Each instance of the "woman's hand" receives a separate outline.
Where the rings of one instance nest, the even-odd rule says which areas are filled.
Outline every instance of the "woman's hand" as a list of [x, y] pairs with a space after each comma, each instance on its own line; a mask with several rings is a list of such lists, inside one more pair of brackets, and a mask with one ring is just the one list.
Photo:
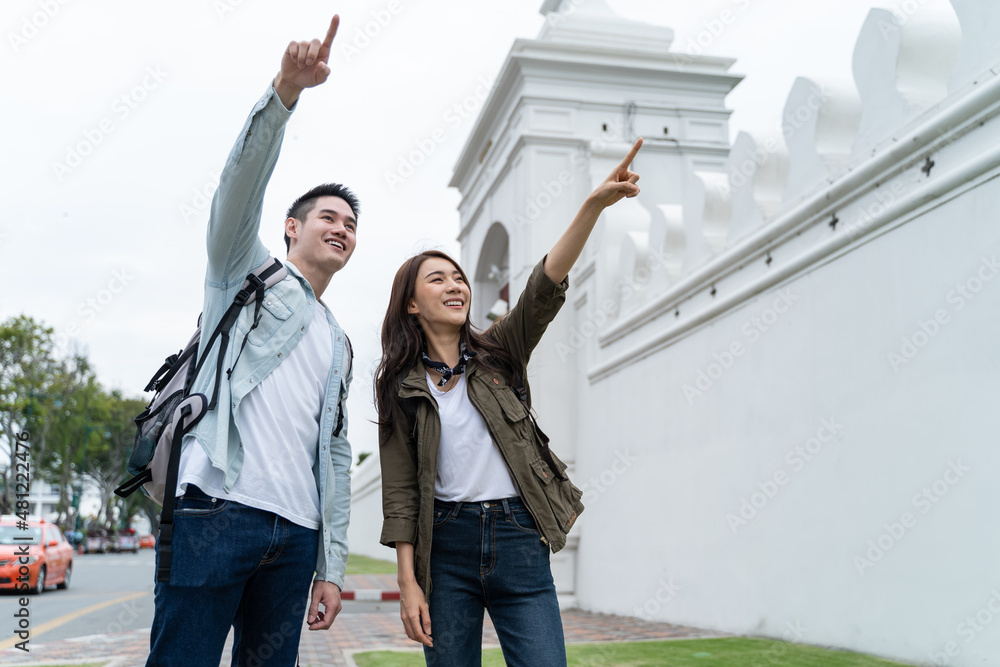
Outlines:
[[635, 183], [639, 178], [638, 174], [629, 170], [632, 161], [642, 146], [643, 140], [639, 138], [625, 157], [614, 169], [611, 173], [587, 198], [570, 225], [553, 247], [546, 257], [544, 268], [546, 275], [557, 284], [564, 280], [579, 257], [599, 217], [604, 210], [624, 198], [631, 198], [639, 194], [639, 188]]
[[433, 646], [431, 635], [431, 623], [429, 613], [429, 608], [422, 590], [414, 579], [400, 583], [400, 615], [408, 638], [429, 647]]
[[640, 191], [636, 183], [640, 178], [638, 174], [629, 170], [631, 164], [642, 145], [643, 139], [639, 138], [624, 159], [614, 169], [611, 173], [594, 191], [590, 196], [592, 200], [603, 208], [610, 206], [624, 198], [635, 197]]

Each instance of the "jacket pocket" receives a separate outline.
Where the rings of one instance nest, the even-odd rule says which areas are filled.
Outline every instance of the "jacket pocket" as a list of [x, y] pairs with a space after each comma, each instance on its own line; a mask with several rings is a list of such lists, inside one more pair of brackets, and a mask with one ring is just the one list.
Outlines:
[[243, 309], [243, 312], [237, 322], [236, 329], [239, 335], [236, 340], [237, 349], [242, 345], [243, 337], [247, 335], [247, 343], [259, 347], [267, 343], [270, 339], [291, 315], [292, 311], [278, 295], [272, 290], [265, 294], [260, 311], [260, 320], [255, 328], [251, 329], [256, 304], [251, 303]]
[[[581, 501], [583, 492], [568, 479], [561, 479], [557, 478], [547, 463], [540, 458], [536, 458], [531, 461], [531, 468], [541, 485], [556, 522], [563, 533], [568, 533], [583, 509]], [[553, 454], [553, 458], [560, 470], [564, 475], [567, 465]]]
[[543, 486], [549, 485], [555, 477], [547, 464], [541, 458], [535, 458], [530, 463], [530, 467]]
[[494, 394], [508, 422], [514, 423], [526, 419], [528, 415], [524, 406], [516, 396], [511, 388], [504, 388], [499, 390], [495, 390]]

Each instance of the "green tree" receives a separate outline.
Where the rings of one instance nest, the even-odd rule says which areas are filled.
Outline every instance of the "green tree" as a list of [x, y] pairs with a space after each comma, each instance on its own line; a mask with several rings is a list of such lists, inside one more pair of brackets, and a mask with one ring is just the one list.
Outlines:
[[[34, 445], [36, 435], [46, 436], [49, 417], [55, 401], [45, 390], [50, 383], [57, 366], [53, 354], [52, 330], [28, 316], [20, 315], [0, 323], [0, 461], [6, 464], [12, 460], [12, 446], [17, 434], [27, 431], [31, 436], [30, 442]], [[3, 493], [0, 497], [0, 512], [10, 512], [15, 489], [12, 483], [13, 465], [4, 465], [2, 472]], [[30, 429], [38, 424], [43, 426], [37, 434]], [[33, 466], [38, 465], [34, 450], [31, 459]]]
[[[112, 491], [127, 478], [127, 462], [133, 447], [136, 429], [133, 419], [146, 407], [146, 400], [125, 398], [118, 389], [100, 398], [103, 404], [102, 414], [107, 416], [97, 428], [102, 435], [88, 459], [85, 474], [98, 487], [105, 527], [110, 530], [129, 523], [142, 508], [142, 495], [139, 491], [126, 499], [117, 498]], [[118, 525], [113, 525], [117, 507]]]
[[82, 475], [86, 471], [90, 454], [99, 451], [104, 432], [103, 425], [108, 417], [109, 407], [107, 396], [98, 382], [85, 356], [77, 354], [63, 366], [52, 385], [53, 391], [66, 398], [56, 412], [49, 429], [47, 450], [39, 462], [42, 473], [48, 481], [58, 485], [60, 494], [58, 523], [64, 523], [72, 509], [71, 495], [75, 482], [82, 482]]

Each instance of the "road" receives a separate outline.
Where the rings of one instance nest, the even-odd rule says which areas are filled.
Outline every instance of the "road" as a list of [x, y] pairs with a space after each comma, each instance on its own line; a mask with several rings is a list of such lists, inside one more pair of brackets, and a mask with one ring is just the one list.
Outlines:
[[[66, 590], [49, 589], [39, 596], [30, 596], [31, 643], [133, 631], [152, 627], [154, 600], [153, 596], [154, 554], [152, 549], [145, 549], [136, 554], [91, 554], [74, 556], [74, 568], [70, 587]], [[10, 616], [18, 607], [15, 594], [3, 591], [0, 595], [0, 649], [9, 648], [18, 640], [12, 637], [14, 619]], [[344, 601], [342, 614], [398, 610], [398, 602]]]
[[[39, 596], [29, 596], [30, 603], [31, 641], [50, 641], [99, 634], [108, 634], [151, 627], [153, 615], [153, 582], [154, 554], [150, 548], [135, 554], [102, 554], [74, 555], [74, 568], [70, 586], [67, 590], [49, 589]], [[0, 648], [8, 648], [13, 628], [5, 612], [0, 617]], [[17, 595], [5, 591], [0, 598], [0, 605], [15, 611]]]

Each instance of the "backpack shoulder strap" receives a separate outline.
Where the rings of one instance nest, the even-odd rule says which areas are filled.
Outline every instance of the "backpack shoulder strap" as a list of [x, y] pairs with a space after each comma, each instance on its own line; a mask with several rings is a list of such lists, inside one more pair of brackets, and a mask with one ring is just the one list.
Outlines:
[[[225, 351], [228, 347], [230, 333], [243, 307], [253, 302], [255, 306], [253, 322], [244, 339], [233, 365], [234, 367], [245, 346], [250, 332], [259, 324], [261, 305], [265, 291], [282, 280], [287, 276], [287, 270], [277, 258], [271, 256], [256, 270], [247, 276], [241, 289], [202, 348], [202, 353], [188, 379], [188, 383], [185, 389], [189, 391], [195, 377], [199, 374], [216, 339], [222, 337], [216, 367], [215, 383], [208, 409], [212, 410], [216, 407], [222, 372], [225, 361]], [[227, 372], [231, 375], [232, 367]]]

